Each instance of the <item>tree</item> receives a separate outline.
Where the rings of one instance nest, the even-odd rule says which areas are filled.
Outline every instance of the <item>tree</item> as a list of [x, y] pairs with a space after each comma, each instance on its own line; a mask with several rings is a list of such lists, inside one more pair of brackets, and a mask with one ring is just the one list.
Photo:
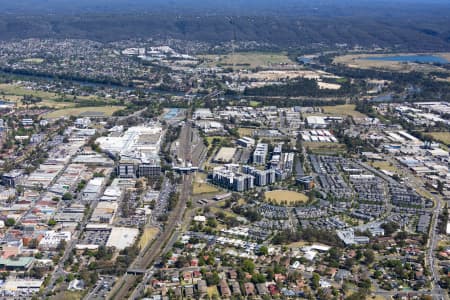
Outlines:
[[262, 283], [266, 282], [266, 279], [264, 275], [260, 273], [256, 273], [252, 274], [252, 282], [256, 284], [258, 283]]
[[57, 251], [63, 251], [66, 247], [67, 243], [66, 240], [62, 239], [64, 240], [61, 240], [56, 248]]
[[28, 248], [32, 249], [36, 249], [37, 248], [39, 243], [37, 239], [33, 238], [35, 239], [30, 240], [29, 245], [28, 243]]
[[393, 222], [386, 222], [388, 223], [384, 223], [380, 226], [384, 229], [385, 233], [385, 235], [389, 236], [391, 235], [398, 230], [399, 226], [397, 223]]
[[251, 274], [253, 273], [255, 269], [255, 265], [253, 261], [248, 259], [245, 259], [243, 262], [243, 264], [242, 269], [246, 272], [247, 272]]
[[437, 185], [437, 189], [439, 193], [442, 193], [444, 189], [444, 183], [440, 180], [438, 180]]
[[352, 258], [347, 258], [344, 263], [344, 268], [348, 269], [346, 270], [351, 270], [353, 267], [355, 263], [355, 260]]
[[308, 192], [308, 202], [311, 203], [315, 201], [315, 192], [312, 190]]
[[217, 227], [217, 221], [213, 218], [208, 218], [207, 220], [207, 224], [209, 227], [213, 227], [213, 228]]
[[63, 200], [68, 201], [66, 200], [71, 200], [73, 199], [73, 195], [69, 192], [67, 192], [63, 194], [62, 199]]
[[259, 249], [258, 253], [259, 255], [263, 255], [267, 256], [268, 254], [268, 250], [267, 246], [261, 246]]
[[339, 266], [340, 261], [341, 253], [337, 248], [334, 247], [330, 249], [328, 257], [326, 257], [326, 259], [329, 263], [329, 266], [332, 267], [338, 268]]
[[9, 219], [6, 219], [5, 224], [7, 227], [11, 227], [15, 225], [15, 219], [11, 218], [7, 218]]
[[320, 275], [316, 273], [313, 273], [313, 275], [311, 281], [311, 286], [313, 290], [317, 290], [319, 288], [320, 284], [319, 281], [320, 283]]
[[217, 285], [219, 284], [220, 278], [217, 272], [217, 271], [212, 272], [214, 273], [210, 273], [206, 275], [206, 281], [208, 286]]
[[369, 265], [373, 263], [375, 258], [374, 251], [370, 249], [368, 249], [364, 252], [365, 262], [368, 266]]

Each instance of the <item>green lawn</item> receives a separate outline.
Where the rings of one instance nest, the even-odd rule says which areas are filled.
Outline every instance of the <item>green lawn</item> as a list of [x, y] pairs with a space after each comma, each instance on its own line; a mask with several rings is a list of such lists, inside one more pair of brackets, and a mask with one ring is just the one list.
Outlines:
[[[17, 98], [20, 99], [24, 95], [39, 97], [46, 101], [62, 102], [63, 99], [67, 100], [70, 105], [70, 100], [74, 100], [74, 95], [63, 95], [55, 93], [43, 91], [38, 91], [24, 88], [24, 87], [14, 84], [0, 84], [0, 94], [8, 96], [21, 96]], [[79, 101], [92, 101], [94, 100], [111, 102], [112, 100], [106, 98], [94, 96], [78, 96], [75, 98]], [[36, 105], [45, 105], [39, 103]]]
[[344, 104], [346, 105], [328, 106], [323, 106], [322, 108], [325, 114], [336, 116], [349, 116], [357, 118], [362, 118], [367, 116], [355, 110], [356, 105], [352, 104]]
[[450, 132], [428, 132], [424, 134], [427, 135], [436, 140], [447, 145], [450, 145]]
[[59, 118], [65, 116], [80, 116], [91, 113], [96, 114], [100, 113], [104, 116], [110, 116], [115, 112], [117, 111], [126, 108], [123, 106], [103, 106], [101, 107], [87, 107], [69, 108], [56, 110], [46, 114], [45, 117], [48, 118]]
[[236, 69], [253, 69], [259, 67], [266, 67], [274, 65], [285, 64], [293, 64], [294, 62], [290, 60], [286, 53], [282, 52], [277, 53], [275, 52], [238, 52], [234, 54], [230, 53], [221, 55], [205, 55], [199, 56], [204, 59], [209, 66], [233, 67], [234, 64]]

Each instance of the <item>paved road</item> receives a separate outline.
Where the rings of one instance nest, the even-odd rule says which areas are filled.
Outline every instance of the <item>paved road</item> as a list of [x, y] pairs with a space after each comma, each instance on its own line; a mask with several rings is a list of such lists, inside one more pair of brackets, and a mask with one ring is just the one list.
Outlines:
[[[439, 271], [436, 265], [436, 260], [434, 251], [437, 247], [438, 239], [437, 228], [439, 216], [441, 212], [442, 208], [442, 200], [439, 196], [429, 193], [435, 205], [432, 211], [432, 217], [430, 225], [428, 241], [428, 247], [426, 253], [426, 265], [430, 268], [432, 287], [431, 294], [434, 299], [449, 299], [448, 293], [439, 286], [439, 279], [440, 281]], [[424, 184], [423, 180], [416, 177], [407, 170], [404, 170], [400, 165], [399, 169], [403, 175], [407, 174], [408, 184], [412, 187], [417, 191], [424, 190], [423, 185]], [[398, 162], [397, 162], [392, 158], [387, 159], [392, 163], [398, 166]]]
[[[183, 175], [183, 180], [181, 185], [179, 201], [174, 209], [170, 213], [166, 226], [156, 239], [147, 247], [141, 250], [134, 262], [130, 266], [129, 270], [146, 269], [150, 267], [158, 257], [164, 254], [165, 249], [172, 246], [176, 239], [174, 239], [175, 230], [181, 222], [192, 187], [192, 175]], [[114, 289], [107, 298], [110, 299], [125, 299], [131, 289], [136, 283], [138, 276], [134, 275], [129, 272], [122, 277], [116, 284]], [[180, 135], [180, 145], [179, 149], [183, 149], [182, 153], [179, 153], [184, 161], [190, 161], [192, 156], [192, 127], [190, 123], [186, 122]], [[145, 280], [142, 280], [133, 291], [131, 298], [135, 297], [142, 292]], [[152, 268], [144, 273], [144, 279], [149, 278]]]
[[[143, 257], [144, 264], [140, 264], [143, 268], [150, 266], [159, 257], [170, 250], [175, 242], [178, 240], [182, 225], [184, 219], [190, 219], [189, 217], [184, 218], [185, 211], [187, 202], [191, 193], [193, 176], [191, 175], [183, 175], [183, 180], [180, 191], [180, 198], [176, 208], [175, 209], [174, 219], [167, 222], [168, 224], [163, 231], [168, 233], [168, 236], [160, 239], [166, 243], [162, 243], [162, 249], [160, 243], [154, 243], [156, 251], [152, 249], [147, 252], [148, 257]], [[192, 126], [190, 123], [186, 123], [180, 135], [180, 149], [185, 150], [178, 154], [185, 161], [192, 161], [193, 154], [196, 150], [196, 145], [192, 145], [194, 141], [198, 140], [198, 135], [192, 130]], [[151, 278], [154, 272], [152, 267], [146, 271], [144, 277], [134, 290], [129, 299], [139, 299], [143, 294], [145, 286]]]
[[[60, 259], [58, 264], [55, 268], [52, 275], [51, 279], [45, 290], [46, 294], [52, 291], [55, 285], [56, 280], [61, 276], [65, 275], [64, 265], [81, 237], [81, 235], [89, 220], [90, 215], [86, 215], [80, 225], [80, 230], [75, 231], [69, 244], [67, 245], [62, 258]], [[97, 205], [100, 199], [96, 198], [90, 205], [91, 212]], [[107, 188], [104, 184], [99, 194], [103, 194], [104, 190]], [[82, 196], [80, 192], [78, 195], [79, 199]]]

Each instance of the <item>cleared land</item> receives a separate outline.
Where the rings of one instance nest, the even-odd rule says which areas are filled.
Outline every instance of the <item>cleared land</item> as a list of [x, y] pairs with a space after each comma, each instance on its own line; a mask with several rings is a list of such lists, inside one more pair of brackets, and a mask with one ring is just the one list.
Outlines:
[[222, 147], [218, 152], [215, 157], [214, 160], [217, 162], [225, 162], [223, 163], [231, 162], [235, 154], [237, 149], [233, 147]]
[[316, 154], [335, 154], [342, 153], [346, 151], [346, 148], [344, 144], [336, 143], [332, 143], [312, 142], [304, 142], [303, 145], [312, 152]]
[[79, 300], [84, 298], [84, 295], [87, 293], [84, 291], [62, 291], [50, 298], [53, 300]]
[[323, 75], [329, 76], [333, 76], [332, 74], [318, 71], [306, 70], [265, 70], [260, 72], [250, 73], [244, 72], [240, 73], [241, 78], [250, 79], [260, 81], [276, 81], [288, 78], [288, 79], [303, 78], [319, 80]]
[[447, 145], [450, 145], [450, 132], [429, 132], [425, 134], [428, 135], [432, 137], [434, 139]]
[[356, 118], [363, 118], [367, 116], [355, 110], [356, 106], [357, 105], [351, 104], [344, 104], [346, 105], [328, 106], [323, 106], [322, 108], [325, 114], [336, 116], [350, 116]]
[[438, 53], [434, 55], [441, 57], [450, 62], [450, 53]]
[[283, 64], [295, 64], [288, 57], [286, 53], [252, 52], [238, 52], [233, 55], [231, 53], [223, 55], [204, 55], [199, 57], [205, 59], [206, 63], [210, 66], [233, 67], [234, 64], [236, 69], [266, 67]]
[[[338, 64], [343, 64], [353, 68], [369, 69], [373, 68], [378, 69], [382, 69], [401, 72], [408, 72], [415, 71], [428, 73], [429, 72], [434, 72], [436, 71], [449, 73], [446, 69], [430, 64], [422, 64], [411, 62], [406, 63], [402, 62], [390, 61], [370, 60], [366, 58], [373, 57], [403, 56], [418, 55], [414, 53], [400, 53], [398, 54], [363, 54], [347, 55], [339, 56], [334, 59], [333, 63]], [[450, 53], [429, 53], [428, 55], [433, 55], [442, 57], [448, 60]]]
[[45, 61], [43, 60], [45, 59], [39, 58], [26, 58], [28, 59], [24, 59], [23, 62], [31, 63], [36, 64], [40, 64]]
[[151, 227], [152, 228], [145, 228], [143, 233], [140, 239], [139, 244], [139, 248], [141, 249], [145, 247], [149, 242], [155, 238], [159, 231], [159, 230], [160, 229]]
[[276, 203], [280, 204], [286, 201], [288, 205], [290, 204], [294, 204], [299, 202], [303, 202], [303, 203], [308, 201], [308, 196], [302, 193], [294, 192], [296, 191], [280, 190], [273, 190], [275, 191], [271, 191], [265, 192], [265, 200], [267, 201], [271, 200], [276, 202]]
[[110, 116], [116, 111], [126, 108], [123, 106], [104, 106], [100, 107], [88, 107], [70, 108], [62, 109], [51, 112], [45, 115], [46, 118], [57, 118], [67, 116], [87, 116], [91, 115], [106, 116]]
[[[210, 210], [211, 212], [216, 213], [221, 212], [227, 217], [233, 217], [235, 218], [240, 216], [228, 210], [226, 210], [220, 207], [211, 207]], [[223, 204], [225, 204], [224, 202]]]
[[398, 172], [398, 169], [393, 165], [386, 161], [375, 161], [369, 164], [372, 166], [372, 167], [391, 172], [396, 173]]
[[297, 242], [291, 243], [287, 245], [285, 245], [289, 248], [300, 248], [305, 246], [309, 244], [308, 242], [304, 241], [301, 241]]
[[339, 84], [323, 82], [319, 81], [317, 83], [320, 89], [324, 89], [339, 90], [341, 87], [341, 85]]
[[253, 136], [253, 132], [257, 129], [252, 128], [248, 128], [240, 127], [242, 128], [238, 128], [238, 133], [241, 137], [246, 136], [251, 137]]
[[206, 175], [204, 174], [197, 173], [193, 184], [193, 195], [216, 193], [220, 191], [219, 189], [212, 185], [206, 182]]

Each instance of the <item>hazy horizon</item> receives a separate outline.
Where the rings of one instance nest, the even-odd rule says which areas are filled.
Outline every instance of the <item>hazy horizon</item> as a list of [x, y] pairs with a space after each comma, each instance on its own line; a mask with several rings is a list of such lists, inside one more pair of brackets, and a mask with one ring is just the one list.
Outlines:
[[79, 0], [75, 2], [71, 0], [25, 0], [7, 1], [1, 0], [2, 14], [43, 14], [51, 13], [72, 14], [95, 13], [171, 13], [183, 15], [188, 14], [231, 14], [242, 15], [275, 14], [298, 15], [348, 15], [365, 13], [369, 14], [386, 13], [405, 14], [418, 9], [427, 11], [431, 10], [439, 12], [445, 7], [450, 7], [449, 1], [437, 0], [395, 0], [391, 1], [385, 0], [372, 1], [368, 0], [362, 0], [358, 1], [350, 0], [337, 1], [333, 0], [318, 0], [314, 1], [300, 0], [232, 0], [222, 1], [200, 0]]

